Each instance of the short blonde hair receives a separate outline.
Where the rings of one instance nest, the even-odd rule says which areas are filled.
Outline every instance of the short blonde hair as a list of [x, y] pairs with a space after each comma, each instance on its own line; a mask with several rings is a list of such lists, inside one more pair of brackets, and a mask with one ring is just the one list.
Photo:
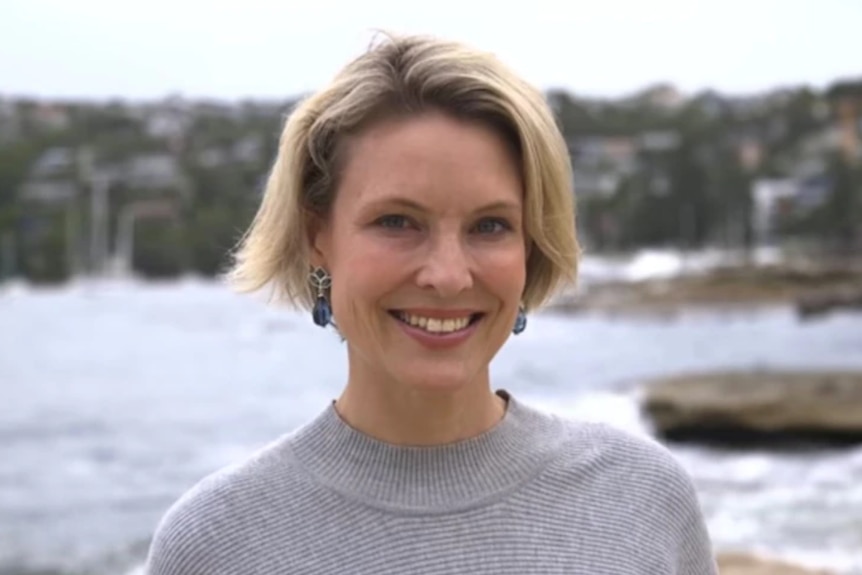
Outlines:
[[546, 302], [563, 282], [576, 280], [579, 251], [575, 228], [575, 212], [571, 167], [567, 147], [544, 97], [492, 55], [452, 42], [421, 36], [388, 36], [347, 65], [326, 88], [302, 101], [288, 117], [281, 136], [278, 152], [266, 185], [264, 195], [253, 222], [238, 245], [228, 279], [240, 291], [255, 291], [271, 284], [274, 297], [298, 307], [311, 308], [315, 296], [309, 282], [311, 217], [327, 217], [337, 191], [339, 172], [343, 164], [342, 143], [376, 121], [396, 115], [408, 116], [436, 109], [462, 119], [482, 122], [497, 130], [518, 153], [524, 184], [524, 220], [529, 249], [523, 305], [530, 310]]

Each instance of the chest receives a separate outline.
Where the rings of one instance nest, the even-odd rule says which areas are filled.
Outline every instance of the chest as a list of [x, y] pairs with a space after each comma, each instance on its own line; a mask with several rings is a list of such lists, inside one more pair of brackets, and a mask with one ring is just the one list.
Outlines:
[[438, 575], [460, 573], [472, 575], [530, 574], [609, 575], [663, 575], [670, 572], [658, 548], [632, 530], [601, 519], [565, 514], [541, 514], [502, 505], [474, 512], [417, 517], [386, 513], [351, 512], [348, 508], [321, 513], [315, 521], [299, 526], [269, 522], [269, 530], [259, 532], [240, 548], [248, 571], [234, 565], [232, 573], [282, 573], [313, 575], [329, 573]]

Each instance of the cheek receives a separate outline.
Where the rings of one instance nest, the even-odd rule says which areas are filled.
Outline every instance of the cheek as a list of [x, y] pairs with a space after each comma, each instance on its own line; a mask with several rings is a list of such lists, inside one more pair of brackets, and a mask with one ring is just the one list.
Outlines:
[[355, 237], [339, 248], [338, 253], [343, 255], [334, 264], [333, 306], [337, 314], [364, 315], [370, 313], [369, 307], [377, 306], [380, 299], [396, 289], [403, 283], [405, 273], [410, 268], [397, 251], [382, 249], [378, 242], [366, 241]]
[[485, 281], [493, 290], [505, 298], [520, 298], [526, 282], [526, 254], [525, 249], [519, 246], [513, 246], [509, 249], [497, 250], [487, 254], [482, 258], [480, 267]]

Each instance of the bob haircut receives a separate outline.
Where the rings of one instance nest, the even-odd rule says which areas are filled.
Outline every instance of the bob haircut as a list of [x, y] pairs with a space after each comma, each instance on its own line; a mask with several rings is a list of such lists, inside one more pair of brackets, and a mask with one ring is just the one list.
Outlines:
[[344, 67], [328, 86], [299, 103], [287, 119], [257, 214], [236, 248], [228, 279], [237, 290], [247, 292], [271, 286], [274, 299], [310, 310], [316, 296], [309, 282], [311, 242], [316, 221], [326, 220], [335, 199], [349, 141], [377, 120], [410, 116], [438, 110], [459, 119], [483, 123], [496, 131], [515, 152], [523, 182], [525, 235], [528, 249], [523, 306], [529, 310], [544, 304], [564, 282], [575, 282], [580, 249], [576, 236], [572, 170], [567, 148], [544, 96], [491, 55], [457, 43], [428, 37], [388, 35]]

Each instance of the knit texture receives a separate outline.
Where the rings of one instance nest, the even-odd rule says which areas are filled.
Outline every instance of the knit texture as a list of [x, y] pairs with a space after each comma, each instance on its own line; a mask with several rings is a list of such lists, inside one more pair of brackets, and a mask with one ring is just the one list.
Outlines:
[[478, 437], [444, 446], [408, 447], [386, 444], [350, 428], [331, 405], [307, 425], [273, 443], [239, 465], [224, 469], [202, 480], [171, 507], [156, 530], [147, 561], [148, 575], [345, 574], [403, 575], [481, 574], [658, 575], [713, 575], [717, 573], [707, 532], [690, 477], [662, 445], [600, 424], [573, 422], [543, 413], [499, 391], [508, 401], [507, 413], [497, 425]]

